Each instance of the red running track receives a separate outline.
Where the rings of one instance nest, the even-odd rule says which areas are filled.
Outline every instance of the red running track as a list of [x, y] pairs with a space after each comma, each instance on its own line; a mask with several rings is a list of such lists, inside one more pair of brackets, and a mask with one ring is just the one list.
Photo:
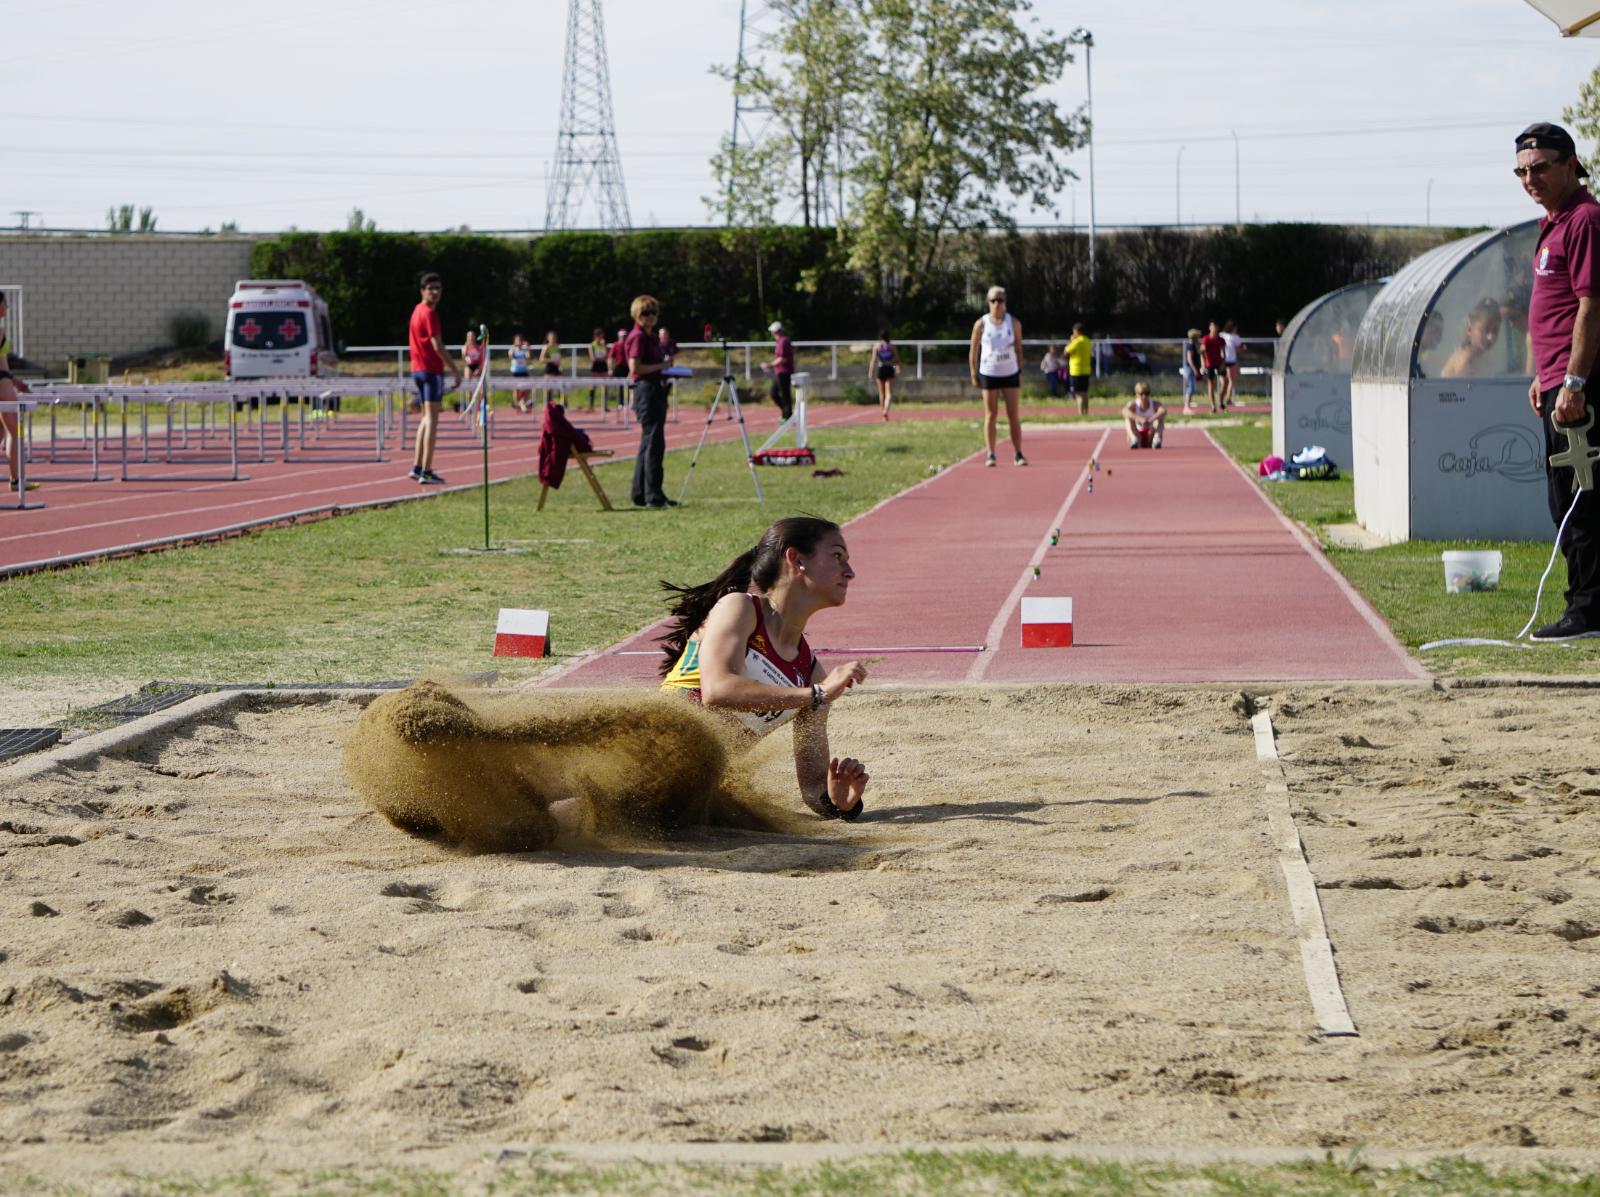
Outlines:
[[[365, 461], [314, 460], [333, 453], [312, 451], [285, 464], [272, 438], [280, 434], [274, 409], [269, 409], [266, 461], [260, 461], [257, 433], [240, 433], [240, 481], [183, 481], [181, 475], [227, 474], [226, 444], [211, 443], [204, 464], [181, 458], [175, 464], [130, 462], [130, 472], [146, 481], [119, 482], [120, 444], [102, 456], [100, 482], [53, 480], [63, 476], [88, 474], [87, 462], [29, 464], [27, 477], [41, 483], [27, 498], [44, 506], [20, 511], [0, 505], [0, 571], [89, 555], [108, 555], [155, 543], [207, 538], [242, 526], [267, 524], [342, 508], [406, 500], [480, 485], [483, 455], [472, 434], [454, 413], [446, 413], [434, 466], [450, 485], [423, 487], [409, 480], [415, 419], [407, 425], [407, 445], [398, 451], [391, 435], [386, 462], [375, 462], [373, 417], [352, 414], [314, 426], [321, 442], [338, 444], [338, 457], [367, 456]], [[526, 476], [537, 471], [538, 419], [501, 411], [496, 416], [506, 434], [490, 444], [490, 478], [496, 482]], [[575, 422], [589, 431], [596, 446], [631, 455], [638, 445], [637, 425], [620, 426], [573, 410]], [[706, 426], [702, 408], [690, 407], [667, 426], [667, 449], [693, 446]], [[812, 410], [808, 423], [813, 428], [876, 419], [876, 408], [826, 407]], [[765, 439], [778, 424], [777, 410], [769, 404], [747, 403], [744, 410], [753, 445]], [[617, 464], [598, 473], [613, 502], [627, 503], [632, 464]], [[737, 424], [718, 415], [709, 439], [721, 442], [737, 436]], [[582, 477], [570, 472], [565, 485], [583, 487]]]
[[[819, 615], [808, 636], [817, 648], [988, 644], [991, 651], [977, 654], [890, 654], [871, 666], [875, 680], [914, 683], [1089, 681], [1134, 682], [1421, 679], [1427, 676], [1367, 604], [1201, 428], [1173, 428], [1163, 450], [1127, 450], [1118, 430], [1043, 428], [1028, 431], [1029, 468], [984, 468], [980, 453], [851, 522], [846, 532], [858, 576], [845, 607]], [[546, 679], [568, 687], [652, 682], [660, 658], [614, 655], [653, 647], [659, 625]], [[1075, 644], [1070, 649], [1021, 649], [1019, 599], [1025, 594], [1073, 598]], [[1062, 529], [1058, 546], [1048, 544], [1055, 527]]]

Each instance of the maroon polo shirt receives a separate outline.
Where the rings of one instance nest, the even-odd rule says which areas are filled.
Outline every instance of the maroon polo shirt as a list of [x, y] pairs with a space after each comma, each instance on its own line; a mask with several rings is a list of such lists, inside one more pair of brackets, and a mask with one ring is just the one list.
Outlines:
[[791, 340], [785, 333], [779, 332], [776, 337], [774, 353], [774, 373], [780, 375], [793, 374], [795, 365], [795, 357], [794, 348]]
[[1600, 295], [1600, 203], [1582, 186], [1560, 210], [1541, 219], [1533, 266], [1533, 280], [1529, 312], [1529, 326], [1540, 391], [1559, 387], [1568, 369], [1579, 299]]
[[[665, 361], [665, 354], [659, 338], [655, 333], [637, 324], [626, 336], [624, 343], [624, 359], [632, 363], [635, 359], [639, 364], [646, 365], [661, 363]], [[641, 376], [630, 369], [630, 378], [637, 382]], [[660, 377], [658, 372], [647, 377]]]

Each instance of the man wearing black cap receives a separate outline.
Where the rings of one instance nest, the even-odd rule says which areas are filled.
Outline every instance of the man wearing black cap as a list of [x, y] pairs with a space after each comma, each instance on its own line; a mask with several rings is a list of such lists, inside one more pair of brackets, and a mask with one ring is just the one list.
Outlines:
[[[1547, 456], [1567, 448], [1567, 437], [1551, 425], [1581, 423], [1588, 411], [1584, 390], [1600, 344], [1600, 205], [1581, 182], [1589, 174], [1577, 158], [1571, 134], [1559, 126], [1540, 121], [1517, 135], [1515, 172], [1528, 194], [1545, 209], [1536, 246], [1529, 323], [1535, 374], [1529, 389], [1529, 401], [1544, 427]], [[1587, 494], [1572, 508], [1577, 486], [1571, 468], [1552, 469], [1546, 465], [1549, 510], [1558, 527], [1573, 509], [1561, 544], [1569, 566], [1565, 613], [1559, 620], [1533, 632], [1533, 640], [1556, 642], [1600, 637], [1600, 496]], [[1593, 429], [1588, 434], [1591, 443], [1600, 443]]]

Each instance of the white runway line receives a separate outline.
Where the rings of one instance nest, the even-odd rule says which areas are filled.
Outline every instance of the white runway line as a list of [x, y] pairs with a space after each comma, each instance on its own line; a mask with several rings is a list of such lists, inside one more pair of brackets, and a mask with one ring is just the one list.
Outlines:
[[1257, 756], [1266, 779], [1265, 796], [1272, 836], [1287, 886], [1290, 903], [1298, 935], [1303, 968], [1318, 1027], [1325, 1036], [1359, 1036], [1346, 1005], [1313, 876], [1290, 810], [1286, 777], [1276, 751], [1274, 734], [1269, 713], [1261, 710], [1252, 717]]

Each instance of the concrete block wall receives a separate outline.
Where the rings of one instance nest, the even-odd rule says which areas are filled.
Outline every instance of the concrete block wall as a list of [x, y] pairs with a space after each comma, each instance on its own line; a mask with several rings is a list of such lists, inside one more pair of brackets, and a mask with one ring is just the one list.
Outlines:
[[170, 346], [169, 321], [178, 314], [201, 313], [211, 319], [211, 338], [219, 339], [235, 281], [250, 277], [250, 253], [256, 238], [231, 234], [211, 236], [119, 235], [31, 235], [23, 233], [0, 236], [0, 284], [23, 287], [24, 355], [53, 375], [63, 373], [67, 355], [89, 353], [123, 356]]

